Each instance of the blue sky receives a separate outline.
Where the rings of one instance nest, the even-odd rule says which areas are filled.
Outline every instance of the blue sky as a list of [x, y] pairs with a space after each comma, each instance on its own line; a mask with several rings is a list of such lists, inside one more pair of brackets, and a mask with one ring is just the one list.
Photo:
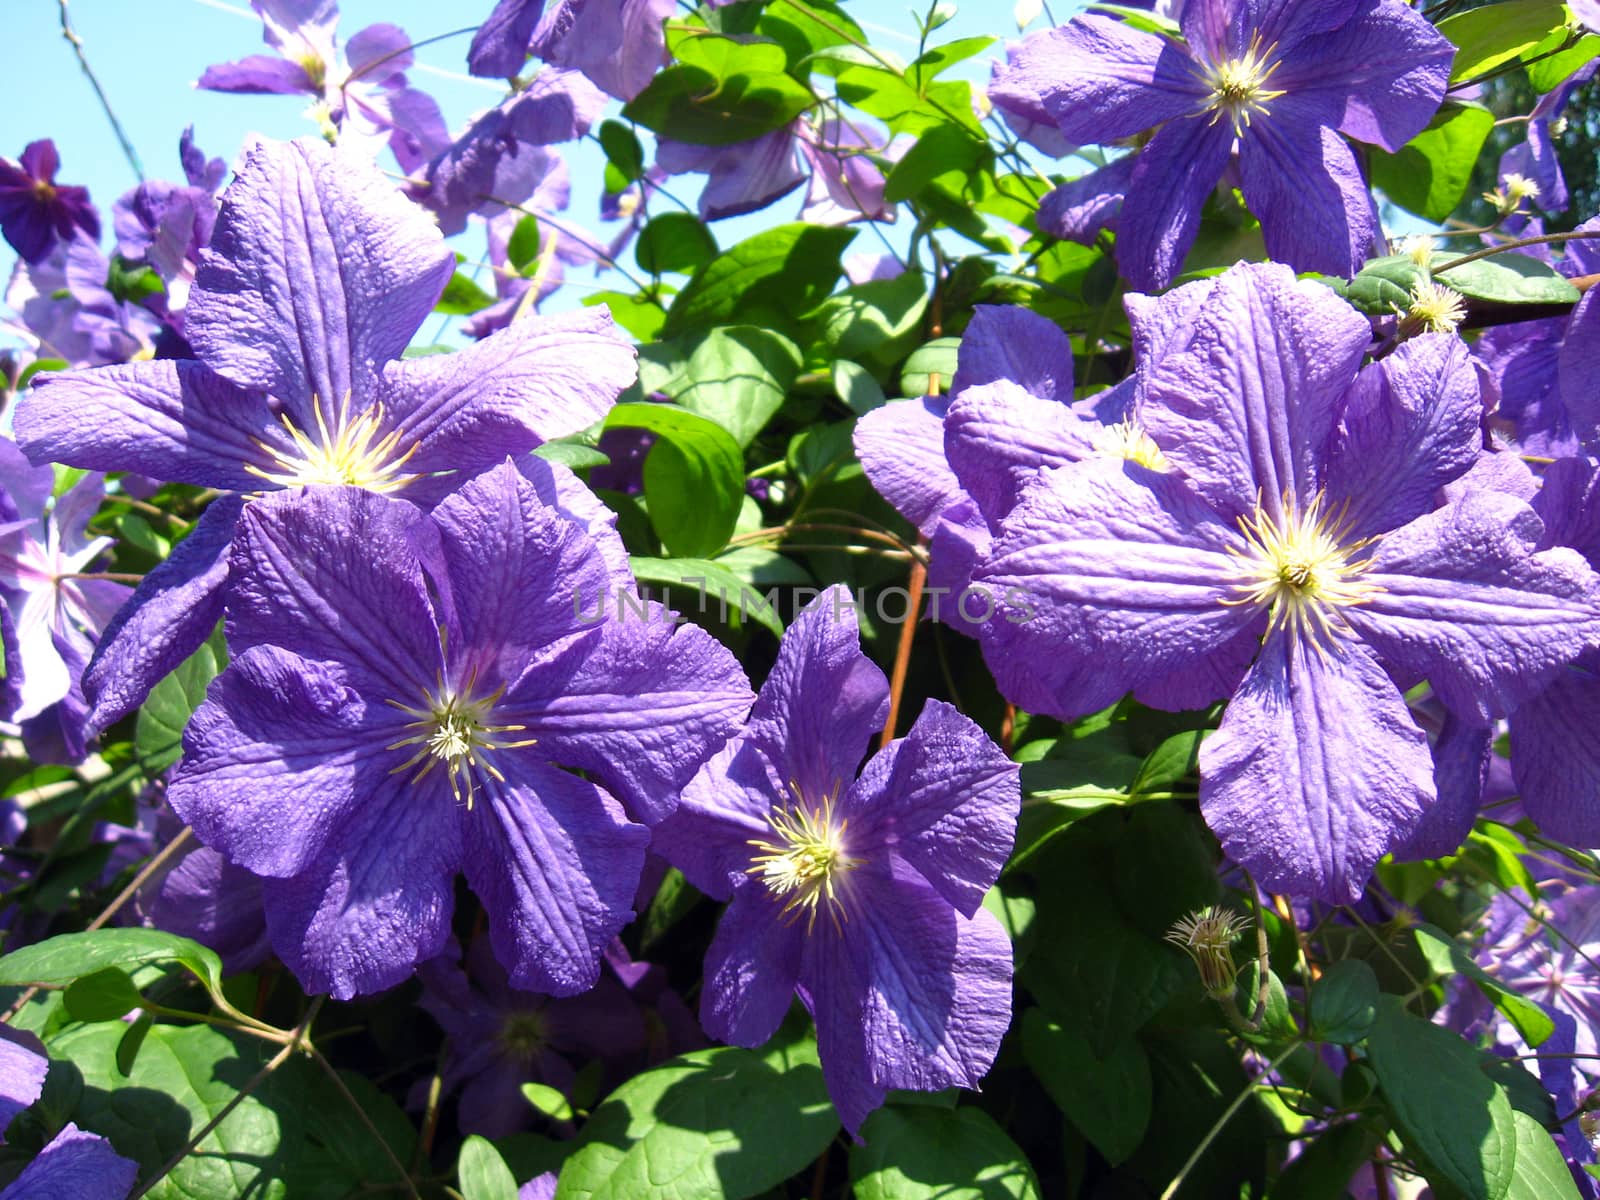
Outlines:
[[[192, 84], [209, 64], [263, 51], [260, 22], [242, 0], [70, 0], [70, 13], [90, 61], [151, 178], [181, 178], [176, 149], [182, 128], [193, 123], [199, 147], [230, 162], [249, 134], [288, 138], [311, 132], [302, 97], [233, 96], [195, 90]], [[0, 154], [15, 158], [28, 141], [53, 137], [63, 160], [59, 182], [86, 185], [103, 211], [137, 180], [60, 30], [58, 0], [6, 0], [2, 17], [7, 83], [0, 109]], [[413, 83], [433, 92], [453, 130], [504, 95], [502, 86], [468, 78], [464, 62], [470, 32], [420, 48]], [[377, 20], [399, 24], [418, 42], [483, 19], [493, 0], [470, 0], [448, 6], [422, 0], [344, 0], [340, 32], [345, 36]], [[867, 28], [875, 43], [908, 57], [915, 49], [915, 24], [905, 0], [848, 0], [847, 10]], [[570, 218], [596, 230], [602, 159], [592, 143], [570, 149], [574, 193]], [[1010, 0], [969, 0], [936, 41], [984, 33], [1016, 37]], [[783, 200], [772, 215], [742, 220], [758, 224], [791, 217], [799, 201]], [[751, 230], [724, 223], [715, 230], [725, 246]], [[0, 281], [9, 276], [15, 256], [0, 242]], [[1079, 5], [1053, 5], [1057, 18]], [[986, 77], [987, 68], [979, 58], [970, 67]]]

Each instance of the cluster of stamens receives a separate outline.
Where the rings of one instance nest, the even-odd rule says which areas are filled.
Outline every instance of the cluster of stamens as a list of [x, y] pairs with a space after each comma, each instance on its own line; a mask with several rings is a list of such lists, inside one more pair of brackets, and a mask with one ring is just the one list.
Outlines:
[[837, 929], [844, 912], [838, 886], [840, 877], [859, 865], [860, 860], [847, 852], [844, 835], [848, 820], [835, 823], [834, 810], [838, 787], [817, 806], [808, 806], [796, 783], [789, 784], [794, 796], [794, 807], [774, 808], [767, 816], [771, 837], [751, 840], [748, 845], [761, 852], [753, 858], [747, 874], [758, 876], [774, 895], [787, 898], [783, 914], [806, 915], [808, 935], [814, 927], [817, 915], [824, 902]]
[[394, 430], [380, 436], [385, 420], [382, 404], [376, 404], [352, 417], [348, 392], [338, 411], [335, 429], [330, 430], [320, 402], [313, 400], [317, 434], [315, 440], [283, 414], [278, 418], [294, 443], [295, 451], [283, 450], [257, 438], [257, 444], [282, 470], [270, 471], [249, 463], [245, 470], [269, 482], [287, 488], [318, 484], [355, 486], [379, 493], [393, 493], [415, 481], [419, 475], [402, 473], [402, 468], [418, 450], [419, 443], [399, 453], [402, 431]]
[[1402, 319], [1402, 332], [1409, 334], [1413, 332], [1453, 333], [1466, 315], [1466, 302], [1462, 295], [1450, 288], [1429, 280], [1416, 282], [1411, 292], [1409, 306]]
[[447, 772], [455, 799], [471, 811], [475, 797], [478, 771], [503, 784], [505, 777], [488, 757], [491, 752], [535, 745], [535, 739], [504, 741], [500, 735], [525, 731], [525, 725], [490, 725], [494, 705], [504, 690], [504, 686], [481, 698], [473, 699], [474, 681], [471, 677], [460, 691], [444, 687], [442, 679], [434, 691], [426, 694], [423, 706], [407, 706], [391, 699], [388, 703], [415, 718], [404, 727], [417, 732], [385, 747], [389, 750], [417, 747], [409, 759], [391, 770], [392, 775], [416, 769], [409, 783], [416, 785], [441, 764]]
[[1174, 924], [1164, 939], [1182, 949], [1196, 965], [1207, 993], [1215, 997], [1231, 996], [1237, 971], [1232, 954], [1232, 945], [1250, 925], [1248, 919], [1218, 906], [1210, 906], [1190, 913]]
[[1253, 515], [1239, 519], [1244, 544], [1228, 548], [1238, 562], [1234, 596], [1222, 603], [1269, 609], [1269, 630], [1285, 630], [1293, 637], [1309, 636], [1319, 651], [1350, 631], [1341, 609], [1366, 602], [1381, 589], [1362, 579], [1372, 560], [1356, 557], [1371, 541], [1350, 539], [1346, 520], [1323, 512], [1323, 498], [1320, 493], [1302, 510], [1297, 510], [1288, 496], [1283, 499], [1281, 519], [1272, 517], [1259, 502]]
[[1276, 46], [1264, 47], [1258, 34], [1241, 57], [1225, 60], [1207, 68], [1204, 78], [1212, 90], [1206, 106], [1214, 112], [1213, 125], [1227, 115], [1231, 121], [1236, 135], [1242, 135], [1254, 115], [1269, 115], [1268, 103], [1284, 94], [1283, 90], [1271, 90], [1267, 85], [1279, 64], [1272, 56]]
[[1160, 448], [1143, 428], [1130, 417], [1119, 422], [1102, 426], [1094, 432], [1092, 439], [1096, 453], [1105, 457], [1119, 458], [1137, 463], [1151, 470], [1164, 473], [1171, 470], [1171, 464]]

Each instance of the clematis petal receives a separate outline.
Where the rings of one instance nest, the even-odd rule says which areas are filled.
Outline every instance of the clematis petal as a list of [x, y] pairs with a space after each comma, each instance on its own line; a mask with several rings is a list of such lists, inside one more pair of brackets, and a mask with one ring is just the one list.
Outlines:
[[1543, 530], [1537, 516], [1526, 504], [1501, 492], [1474, 492], [1385, 536], [1374, 548], [1366, 581], [1380, 589], [1365, 604], [1345, 610], [1351, 624], [1390, 670], [1405, 678], [1426, 677], [1448, 709], [1479, 724], [1506, 714], [1544, 687], [1559, 669], [1600, 638], [1600, 579], [1577, 552], [1562, 547], [1536, 552]]
[[1494, 729], [1489, 726], [1479, 726], [1447, 713], [1433, 748], [1435, 789], [1437, 796], [1403, 846], [1394, 852], [1401, 860], [1440, 857], [1454, 853], [1470, 834], [1483, 800], [1483, 793], [1493, 755]]
[[1231, 125], [1198, 117], [1184, 117], [1165, 124], [1137, 154], [1119, 219], [1116, 255], [1119, 269], [1134, 287], [1144, 292], [1165, 288], [1176, 278], [1197, 236], [1203, 203], [1219, 182], [1230, 158], [1234, 141]]
[[852, 436], [856, 453], [874, 489], [925, 535], [931, 535], [945, 509], [962, 497], [962, 489], [944, 454], [944, 418], [950, 404], [948, 397], [925, 397], [890, 402], [863, 415], [857, 422]]
[[401, 74], [412, 67], [414, 58], [412, 38], [402, 28], [390, 23], [376, 23], [358, 30], [345, 43], [345, 57], [350, 73], [347, 83], [362, 80], [374, 85], [383, 83], [393, 76]]
[[1039, 106], [1049, 113], [1067, 139], [1076, 143], [1100, 143], [1130, 137], [1201, 108], [1208, 91], [1188, 57], [1171, 42], [1106, 16], [1084, 15], [1062, 26], [1027, 37], [1009, 56], [1009, 65], [998, 71], [988, 90], [997, 102], [1026, 111]]
[[962, 488], [972, 497], [992, 528], [997, 528], [1041, 470], [1091, 458], [1096, 452], [1094, 437], [1100, 427], [1079, 417], [1066, 403], [1037, 397], [1015, 383], [1003, 379], [965, 389], [951, 404], [944, 426], [944, 453]]
[[1579, 550], [1591, 564], [1600, 563], [1600, 464], [1588, 459], [1570, 458], [1550, 463], [1544, 472], [1542, 486], [1529, 500], [1545, 525], [1540, 547], [1569, 546]]
[[437, 680], [440, 663], [440, 619], [431, 603], [419, 552], [434, 529], [414, 506], [355, 488], [319, 487], [272, 494], [247, 506], [231, 555], [227, 637], [236, 650], [266, 643], [283, 646], [310, 657], [356, 665], [399, 703], [415, 704]]
[[1365, 648], [1351, 641], [1321, 653], [1308, 639], [1273, 634], [1226, 711], [1219, 731], [1204, 742], [1200, 750], [1201, 810], [1229, 857], [1245, 867], [1263, 890], [1345, 903], [1358, 899], [1377, 860], [1407, 839], [1434, 798], [1433, 767], [1425, 737], [1412, 719], [1398, 690]]
[[634, 916], [631, 905], [643, 866], [648, 831], [626, 820], [616, 802], [594, 785], [512, 751], [494, 759], [505, 780], [483, 779], [483, 806], [466, 816], [467, 844], [465, 871], [470, 886], [484, 903], [496, 956], [506, 966], [512, 987], [561, 996], [587, 991], [598, 980], [602, 950]]
[[785, 632], [776, 662], [757, 698], [750, 718], [749, 737], [765, 752], [785, 783], [810, 805], [820, 804], [825, 796], [836, 796], [856, 775], [871, 735], [882, 727], [888, 711], [888, 685], [882, 671], [861, 653], [858, 619], [848, 590], [834, 585], [806, 607]]
[[402, 444], [419, 446], [407, 469], [419, 472], [481, 468], [529, 450], [543, 442], [585, 429], [602, 418], [636, 376], [635, 349], [620, 333], [604, 307], [547, 317], [528, 316], [458, 352], [392, 363], [384, 370], [383, 393], [388, 418], [402, 431]]
[[1073, 353], [1070, 339], [1054, 321], [1018, 306], [979, 304], [961, 339], [956, 373], [949, 385], [952, 396], [972, 386], [1006, 379], [1039, 398], [1071, 401], [1073, 390]]
[[133, 1187], [139, 1164], [119, 1155], [107, 1139], [80, 1129], [69, 1121], [0, 1194], [7, 1200], [103, 1200], [107, 1197], [126, 1195]]
[[1343, 515], [1352, 536], [1361, 538], [1393, 529], [1432, 509], [1437, 492], [1471, 467], [1482, 451], [1481, 406], [1478, 382], [1465, 343], [1455, 336], [1428, 334], [1405, 341], [1392, 355], [1363, 369], [1346, 397], [1342, 435], [1335, 444], [1326, 472], [1327, 494]]
[[1558, 354], [1560, 397], [1566, 408], [1574, 433], [1588, 447], [1595, 449], [1600, 442], [1600, 388], [1595, 381], [1600, 380], [1600, 294], [1593, 289], [1582, 296], [1568, 319], [1565, 336]]
[[805, 923], [784, 914], [782, 902], [759, 882], [737, 887], [719, 922], [705, 961], [700, 1018], [708, 1037], [743, 1047], [756, 1047], [767, 1041], [777, 1030], [792, 1003], [801, 968]]
[[748, 736], [742, 734], [731, 739], [705, 763], [683, 789], [675, 810], [652, 829], [652, 849], [684, 873], [695, 887], [716, 899], [727, 900], [747, 875], [754, 855], [753, 842], [770, 837], [769, 813], [782, 808], [789, 800], [787, 789], [762, 751]]
[[894, 853], [915, 869], [938, 894], [968, 918], [977, 912], [1010, 854], [1020, 807], [1019, 770], [976, 724], [949, 704], [929, 699], [908, 735], [876, 754], [840, 802], [839, 813], [850, 821], [852, 852], [871, 860]]
[[201, 841], [257, 875], [287, 877], [301, 873], [332, 844], [340, 843], [354, 811], [372, 794], [386, 794], [405, 755], [385, 748], [406, 736], [406, 715], [358, 690], [361, 682], [335, 664], [314, 662], [276, 647], [259, 646], [246, 650], [220, 675], [185, 731], [184, 754], [168, 794], [174, 809], [194, 828]]
[[241, 94], [316, 94], [318, 89], [302, 64], [273, 55], [257, 54], [236, 61], [208, 66], [194, 86], [202, 89]]
[[495, 711], [506, 721], [526, 727], [522, 736], [537, 739], [542, 757], [593, 774], [618, 796], [632, 817], [652, 825], [672, 811], [678, 790], [735, 729], [754, 699], [743, 672], [730, 652], [705, 631], [691, 624], [678, 624], [674, 613], [652, 604], [640, 616], [626, 608], [598, 628], [598, 635], [574, 643], [557, 658], [536, 663], [510, 687]]
[[1036, 221], [1043, 232], [1084, 245], [1094, 246], [1102, 230], [1116, 229], [1137, 160], [1136, 154], [1124, 156], [1057, 187], [1041, 200]]
[[83, 691], [92, 706], [88, 721], [90, 732], [101, 731], [142, 705], [151, 688], [197, 650], [223, 617], [230, 548], [244, 501], [240, 496], [225, 496], [211, 502], [188, 535], [169, 556], [142, 580], [133, 594], [104, 631], [83, 677]]
[[291, 877], [263, 879], [263, 898], [272, 946], [309, 995], [325, 992], [340, 1000], [384, 990], [409, 978], [418, 963], [441, 954], [449, 937], [456, 875], [463, 861], [462, 815], [443, 777], [436, 774], [419, 786], [404, 776], [386, 775], [381, 783], [360, 795], [320, 851]]
[[1272, 119], [1258, 122], [1241, 141], [1240, 170], [1245, 200], [1260, 219], [1267, 250], [1272, 257], [1301, 271], [1316, 271], [1346, 279], [1356, 273], [1366, 259], [1378, 232], [1376, 211], [1362, 171], [1349, 144], [1325, 122], [1326, 114], [1314, 109], [1299, 96], [1285, 96], [1274, 102]]
[[250, 464], [271, 462], [257, 439], [277, 424], [264, 393], [241, 388], [195, 361], [161, 360], [97, 368], [81, 372], [46, 373], [18, 406], [14, 420], [18, 443], [30, 458], [96, 470], [131, 470], [158, 479], [247, 492], [261, 486], [261, 478], [247, 471]]
[[475, 76], [493, 78], [508, 78], [518, 73], [526, 61], [532, 36], [544, 9], [544, 0], [498, 0], [496, 6], [474, 35], [468, 54], [469, 72]]
[[0, 1033], [0, 1134], [5, 1131], [18, 1114], [30, 1107], [38, 1100], [42, 1092], [49, 1064], [41, 1043], [34, 1034], [7, 1027]]
[[1593, 734], [1600, 716], [1600, 675], [1592, 656], [1586, 663], [1561, 670], [1546, 689], [1519, 707], [1510, 720], [1513, 776], [1525, 810], [1545, 834], [1577, 847], [1600, 846], [1600, 749]]
[[199, 358], [239, 384], [260, 388], [280, 398], [301, 428], [310, 428], [311, 404], [318, 401], [331, 415], [348, 399], [358, 413], [373, 401], [372, 376], [385, 363], [400, 356], [450, 278], [455, 263], [433, 222], [400, 194], [375, 166], [351, 152], [339, 153], [317, 138], [287, 143], [260, 141], [247, 151], [237, 177], [226, 193], [209, 249], [202, 258], [186, 312], [186, 335]]
[[1372, 336], [1368, 321], [1321, 283], [1297, 280], [1287, 266], [1239, 265], [1208, 285], [1209, 295], [1183, 351], [1168, 353], [1145, 378], [1146, 400], [1139, 413], [1147, 432], [1191, 484], [1225, 516], [1251, 512], [1259, 501], [1274, 521], [1280, 520], [1285, 496], [1304, 507], [1317, 491], [1342, 397]]
[[1048, 472], [1006, 520], [991, 553], [974, 574], [974, 583], [996, 600], [996, 614], [979, 629], [985, 656], [1005, 696], [1029, 710], [1069, 718], [1098, 710], [1137, 686], [1200, 661], [1251, 626], [1255, 619], [1244, 607], [1229, 605], [1236, 562], [1228, 550], [1237, 534], [1177, 479], [1111, 460], [1093, 460]]

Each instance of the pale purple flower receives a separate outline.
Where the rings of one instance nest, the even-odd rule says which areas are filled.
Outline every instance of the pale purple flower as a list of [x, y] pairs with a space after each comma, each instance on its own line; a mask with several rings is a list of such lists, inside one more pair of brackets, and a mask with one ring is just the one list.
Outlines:
[[551, 65], [581, 71], [607, 94], [627, 101], [642, 91], [666, 60], [663, 21], [674, 12], [674, 0], [555, 0], [546, 9], [544, 0], [500, 0], [474, 39], [469, 52], [469, 68], [474, 75], [508, 77], [517, 73], [530, 52]]
[[1088, 14], [1021, 42], [989, 91], [1008, 110], [1051, 116], [1067, 142], [1103, 144], [1158, 130], [1137, 153], [1118, 226], [1117, 260], [1123, 274], [1141, 291], [1164, 287], [1177, 275], [1198, 231], [1201, 207], [1238, 152], [1238, 177], [1250, 210], [1260, 219], [1269, 254], [1297, 268], [1347, 276], [1358, 270], [1378, 232], [1372, 201], [1356, 155], [1341, 134], [1394, 151], [1423, 129], [1443, 98], [1454, 48], [1420, 15], [1398, 0], [1331, 0], [1326, 3], [1259, 5], [1248, 0], [1195, 0], [1182, 8], [1183, 42], [1139, 30], [1109, 16]]
[[395, 985], [446, 944], [458, 872], [483, 901], [496, 954], [514, 987], [567, 996], [594, 986], [605, 944], [628, 922], [651, 823], [671, 812], [678, 789], [740, 718], [751, 699], [742, 672], [720, 643], [656, 606], [595, 622], [579, 615], [575, 598], [632, 586], [624, 565], [508, 462], [463, 485], [428, 514], [409, 502], [354, 488], [324, 487], [272, 494], [248, 506], [232, 556], [227, 636], [235, 656], [187, 727], [169, 801], [205, 843], [261, 877], [270, 941], [307, 990], [345, 998]]
[[20, 678], [16, 706], [7, 716], [24, 724], [48, 714], [60, 730], [62, 758], [75, 762], [84, 756], [87, 707], [81, 688], [82, 675], [100, 636], [133, 590], [119, 582], [77, 576], [94, 573], [112, 546], [113, 538], [90, 536], [87, 529], [103, 498], [103, 477], [88, 474], [60, 496], [53, 498], [54, 472], [49, 466], [34, 468], [12, 441], [0, 438], [0, 597], [8, 611], [16, 642]]
[[357, 143], [372, 158], [386, 140], [404, 171], [417, 170], [450, 142], [437, 103], [427, 93], [409, 86], [404, 72], [413, 64], [412, 42], [403, 29], [386, 22], [365, 27], [350, 38], [341, 53], [336, 32], [339, 11], [335, 0], [250, 0], [263, 22], [264, 39], [279, 55], [251, 55], [240, 61], [209, 66], [196, 85], [202, 89], [251, 94], [307, 94], [315, 97], [317, 117], [344, 142]]
[[41, 262], [60, 241], [70, 240], [79, 229], [93, 240], [100, 236], [100, 219], [84, 187], [57, 184], [53, 181], [60, 162], [53, 141], [45, 139], [29, 143], [16, 163], [0, 156], [0, 232], [23, 260], [31, 264]]
[[1017, 770], [974, 723], [947, 704], [930, 700], [910, 732], [860, 766], [868, 738], [885, 720], [889, 693], [883, 673], [861, 653], [856, 618], [846, 590], [834, 587], [807, 608], [787, 631], [747, 727], [710, 760], [684, 791], [678, 811], [657, 828], [657, 846], [701, 891], [729, 901], [705, 963], [700, 1019], [710, 1037], [754, 1047], [772, 1037], [797, 993], [815, 1018], [824, 1078], [845, 1127], [854, 1134], [891, 1087], [927, 1090], [976, 1085], [991, 1065], [1010, 1016], [1012, 961], [1008, 936], [981, 904], [1010, 852], [1021, 798]]
[[402, 351], [431, 311], [455, 264], [434, 223], [359, 156], [310, 140], [254, 145], [230, 189], [189, 298], [185, 330], [197, 359], [145, 362], [49, 377], [20, 402], [14, 419], [19, 441], [31, 457], [99, 470], [125, 470], [234, 493], [214, 503], [169, 559], [149, 575], [107, 636], [85, 682], [98, 729], [139, 705], [150, 687], [197, 647], [221, 616], [229, 540], [243, 494], [333, 482], [436, 499], [458, 479], [597, 421], [634, 377], [634, 352], [602, 309], [523, 320], [461, 352], [401, 361]]
[[1158, 708], [1199, 707], [1232, 696], [1220, 727], [1200, 751], [1201, 809], [1228, 854], [1269, 890], [1345, 902], [1359, 895], [1376, 859], [1403, 844], [1438, 797], [1426, 737], [1408, 712], [1401, 690], [1427, 678], [1445, 708], [1479, 726], [1539, 692], [1600, 633], [1600, 579], [1574, 550], [1542, 548], [1543, 526], [1526, 502], [1493, 490], [1468, 490], [1438, 505], [1438, 499], [1481, 455], [1479, 393], [1464, 344], [1450, 335], [1424, 335], [1363, 370], [1371, 326], [1332, 292], [1277, 265], [1240, 264], [1218, 279], [1185, 286], [1163, 303], [1191, 307], [1176, 341], [1142, 380], [1136, 420], [1167, 461], [1162, 471], [1129, 460], [1087, 461], [1045, 472], [1006, 518], [974, 580], [997, 596], [998, 614], [980, 629], [986, 659], [1007, 698], [1028, 710], [1070, 719], [1103, 708], [1130, 691]]

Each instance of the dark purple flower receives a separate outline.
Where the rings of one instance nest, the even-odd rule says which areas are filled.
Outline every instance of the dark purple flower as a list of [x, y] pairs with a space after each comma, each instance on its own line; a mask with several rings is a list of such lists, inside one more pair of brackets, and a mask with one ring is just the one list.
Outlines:
[[309, 94], [318, 100], [314, 110], [330, 135], [361, 146], [371, 158], [386, 140], [403, 170], [413, 172], [449, 145], [448, 132], [436, 102], [428, 94], [408, 85], [404, 72], [413, 64], [412, 44], [405, 31], [391, 24], [373, 24], [352, 35], [340, 56], [336, 34], [338, 8], [334, 0], [250, 0], [264, 24], [264, 40], [282, 56], [252, 55], [237, 62], [209, 66], [196, 85], [202, 89], [251, 94]]
[[55, 184], [54, 178], [60, 162], [52, 140], [45, 139], [29, 143], [17, 163], [0, 156], [0, 232], [26, 263], [36, 264], [45, 258], [59, 241], [71, 239], [75, 230], [81, 230], [92, 239], [99, 239], [100, 220], [85, 187]]
[[487, 78], [510, 78], [518, 73], [526, 61], [534, 31], [543, 13], [546, 0], [498, 0], [489, 17], [478, 27], [468, 51], [469, 70], [472, 75]]
[[699, 889], [729, 902], [706, 960], [700, 1020], [713, 1038], [753, 1048], [772, 1036], [797, 993], [815, 1018], [824, 1077], [844, 1125], [854, 1134], [890, 1088], [932, 1090], [977, 1084], [991, 1064], [1010, 1017], [1012, 958], [1008, 936], [981, 904], [1010, 852], [1020, 800], [1017, 770], [973, 722], [948, 705], [930, 700], [909, 734], [873, 757], [857, 776], [866, 740], [884, 722], [889, 694], [884, 674], [861, 653], [855, 613], [843, 588], [827, 591], [789, 627], [747, 727], [710, 760], [684, 791], [679, 811], [657, 828], [657, 846]]
[[83, 672], [103, 631], [132, 592], [126, 585], [102, 579], [80, 578], [105, 557], [113, 539], [89, 536], [87, 526], [103, 499], [103, 478], [97, 474], [87, 475], [59, 497], [53, 497], [54, 473], [49, 466], [34, 468], [12, 441], [0, 437], [0, 598], [9, 610], [20, 667], [16, 706], [7, 717], [25, 723], [49, 713], [59, 729], [62, 751], [48, 760], [80, 761], [85, 752], [85, 723], [88, 713], [81, 686]]
[[739, 718], [751, 697], [729, 652], [695, 626], [679, 626], [659, 607], [595, 622], [577, 609], [632, 582], [603, 544], [508, 463], [475, 478], [427, 514], [412, 504], [355, 488], [315, 488], [265, 497], [247, 508], [231, 560], [228, 636], [235, 656], [189, 724], [169, 800], [204, 843], [262, 877], [269, 934], [279, 956], [311, 991], [346, 997], [391, 986], [445, 946], [459, 871], [483, 901], [496, 951], [514, 987], [568, 996], [594, 985], [603, 947], [629, 919], [648, 834], [622, 812], [651, 823], [671, 812], [677, 790]]
[[[48, 377], [19, 404], [15, 418], [19, 440], [31, 457], [99, 470], [122, 470], [239, 493], [339, 483], [420, 497], [441, 495], [455, 480], [596, 421], [634, 377], [634, 352], [602, 309], [525, 320], [461, 352], [400, 361], [401, 352], [429, 314], [455, 265], [434, 224], [362, 158], [308, 139], [293, 143], [257, 143], [230, 189], [189, 299], [185, 330], [198, 359], [145, 362]], [[190, 537], [144, 581], [85, 677], [98, 729], [135, 708], [151, 686], [197, 647], [221, 616], [227, 547], [240, 502], [229, 497], [212, 505]]]
[[990, 88], [996, 102], [1014, 111], [1048, 113], [1069, 143], [1105, 143], [1158, 130], [1138, 152], [1118, 226], [1117, 259], [1123, 274], [1143, 291], [1164, 287], [1176, 276], [1196, 236], [1202, 203], [1227, 170], [1237, 144], [1241, 185], [1250, 210], [1260, 219], [1269, 254], [1300, 269], [1348, 276], [1358, 270], [1378, 230], [1372, 202], [1356, 156], [1341, 134], [1395, 151], [1425, 127], [1444, 95], [1454, 48], [1425, 19], [1398, 0], [1331, 0], [1325, 3], [1258, 5], [1248, 0], [1191, 0], [1181, 14], [1184, 42], [1144, 32], [1114, 18], [1091, 14], [1024, 40]]
[[1168, 462], [1166, 473], [1129, 461], [1087, 461], [1045, 472], [1005, 519], [974, 579], [997, 597], [998, 613], [980, 628], [986, 658], [1007, 697], [1028, 710], [1069, 718], [1098, 710], [1130, 691], [1158, 707], [1198, 707], [1232, 695], [1220, 728], [1201, 750], [1201, 807], [1226, 851], [1271, 891], [1343, 901], [1358, 897], [1377, 858], [1403, 844], [1437, 796], [1427, 739], [1408, 712], [1400, 689], [1427, 678], [1446, 709], [1479, 726], [1536, 694], [1600, 634], [1600, 579], [1574, 550], [1542, 549], [1542, 524], [1527, 503], [1505, 493], [1472, 489], [1437, 506], [1438, 495], [1480, 458], [1480, 401], [1465, 345], [1451, 335], [1423, 335], [1362, 370], [1371, 326], [1330, 291], [1277, 265], [1240, 264], [1218, 279], [1180, 288], [1165, 304], [1191, 307], [1176, 342], [1143, 378], [1135, 417]]

